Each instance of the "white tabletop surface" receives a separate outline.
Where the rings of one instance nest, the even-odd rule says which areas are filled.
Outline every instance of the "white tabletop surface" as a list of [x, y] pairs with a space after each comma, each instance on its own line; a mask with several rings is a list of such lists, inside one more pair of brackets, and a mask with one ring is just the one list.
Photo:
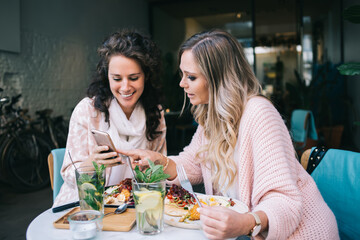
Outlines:
[[[164, 224], [164, 231], [159, 234], [151, 236], [139, 234], [136, 229], [136, 226], [133, 227], [131, 231], [127, 232], [103, 231], [98, 233], [97, 239], [107, 239], [122, 240], [137, 239], [141, 240], [145, 239], [174, 240], [189, 240], [194, 239], [198, 240], [207, 239], [201, 230], [197, 230], [178, 228], [174, 227]], [[26, 234], [27, 240], [40, 240], [44, 239], [48, 240], [63, 239], [72, 239], [70, 230], [66, 229], [58, 229], [53, 226], [53, 222], [54, 222], [66, 213], [68, 210], [56, 213], [52, 213], [51, 208], [42, 213], [33, 220], [28, 227]]]

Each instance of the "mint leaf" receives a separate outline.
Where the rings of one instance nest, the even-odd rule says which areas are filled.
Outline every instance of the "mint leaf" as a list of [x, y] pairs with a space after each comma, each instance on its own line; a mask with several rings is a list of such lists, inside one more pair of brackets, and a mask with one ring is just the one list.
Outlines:
[[151, 170], [153, 174], [157, 173], [157, 172], [161, 173], [159, 172], [163, 172], [163, 166], [161, 165], [157, 165], [155, 166], [151, 169]]
[[136, 166], [134, 170], [136, 173], [136, 178], [138, 182], [144, 182], [145, 180], [145, 174], [142, 172], [140, 170], [138, 166]]
[[151, 173], [151, 168], [149, 168], [145, 170], [145, 175], [150, 175]]
[[149, 159], [147, 159], [149, 164], [150, 169], [153, 169], [155, 166], [154, 162], [153, 162]]
[[92, 163], [94, 167], [96, 172], [98, 173], [99, 172], [99, 168], [96, 162], [94, 161], [92, 161]]
[[138, 166], [136, 166], [134, 170], [135, 170], [136, 174], [136, 178], [138, 182], [149, 183], [158, 182], [162, 180], [164, 180], [170, 177], [170, 175], [164, 173], [163, 166], [161, 165], [157, 165], [149, 159], [147, 159], [149, 164], [149, 168], [144, 171], [146, 172], [142, 172], [140, 171]]
[[98, 176], [102, 175], [103, 171], [105, 170], [106, 166], [102, 164], [102, 166], [101, 164], [99, 168], [99, 165], [94, 161], [92, 161], [92, 163]]
[[103, 171], [106, 169], [106, 166], [102, 164], [100, 167], [100, 170]]
[[170, 177], [170, 175], [162, 173], [156, 175], [154, 175], [151, 177], [150, 182], [158, 182], [162, 180], [166, 179]]
[[102, 177], [104, 171], [106, 167], [106, 166], [102, 164], [99, 168], [99, 165], [94, 161], [92, 161], [93, 166], [94, 166], [97, 177], [99, 180], [103, 178]]

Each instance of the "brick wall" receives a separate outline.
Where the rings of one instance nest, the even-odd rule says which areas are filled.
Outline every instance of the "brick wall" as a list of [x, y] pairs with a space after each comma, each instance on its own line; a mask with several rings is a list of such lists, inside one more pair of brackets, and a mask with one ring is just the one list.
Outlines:
[[5, 90], [4, 94], [11, 96], [23, 94], [19, 105], [24, 108], [28, 108], [33, 117], [35, 111], [47, 108], [53, 109], [53, 116], [62, 115], [68, 119], [72, 110], [81, 99], [85, 96], [86, 90], [98, 60], [96, 50], [98, 46], [109, 33], [121, 28], [135, 28], [147, 33], [149, 28], [148, 17], [148, 3], [144, 0], [127, 1], [123, 0], [79, 0], [75, 1], [71, 0], [54, 1], [40, 0], [20, 1], [20, 33], [21, 49], [19, 53], [0, 51], [0, 87]]

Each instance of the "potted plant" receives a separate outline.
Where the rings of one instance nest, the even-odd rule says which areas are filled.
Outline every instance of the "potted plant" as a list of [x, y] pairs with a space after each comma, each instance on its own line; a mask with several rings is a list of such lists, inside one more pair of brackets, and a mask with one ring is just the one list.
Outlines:
[[[348, 62], [350, 63], [345, 63], [341, 65], [337, 68], [342, 75], [349, 76], [360, 75], [360, 62]], [[360, 22], [360, 5], [354, 5], [344, 10], [343, 15], [344, 20], [346, 20], [350, 22], [355, 24], [359, 24]], [[360, 121], [354, 121], [353, 125], [360, 126]]]
[[318, 144], [327, 146], [329, 148], [336, 148], [340, 147], [341, 140], [344, 128], [344, 112], [346, 103], [343, 98], [344, 88], [343, 76], [339, 74], [336, 68], [338, 66], [326, 61], [326, 64], [314, 65], [313, 79], [309, 85], [306, 85], [304, 79], [300, 77], [299, 73], [295, 70], [294, 71], [297, 80], [295, 84], [290, 83], [286, 83], [286, 88], [288, 95], [288, 97], [285, 102], [287, 103], [287, 116], [291, 116], [293, 110], [298, 109], [311, 110], [314, 116], [316, 128], [318, 132], [319, 138]]
[[[343, 19], [348, 21], [351, 23], [355, 24], [359, 24], [360, 22], [360, 5], [353, 5], [355, 6], [351, 6], [343, 11]], [[360, 75], [360, 62], [349, 62], [341, 65], [337, 68], [342, 75], [347, 76], [351, 76]], [[352, 112], [353, 112], [355, 121], [351, 122], [350, 123], [350, 128], [349, 126], [351, 132], [350, 134], [351, 136], [355, 127], [360, 126], [360, 121], [357, 120], [357, 117], [356, 110], [350, 102]]]
[[[344, 10], [343, 15], [344, 20], [346, 20], [350, 22], [355, 24], [359, 24], [360, 22], [360, 5], [354, 5]], [[352, 62], [348, 63], [345, 63], [339, 66], [338, 69], [340, 72], [340, 74], [349, 76], [358, 75], [360, 74], [360, 62]]]

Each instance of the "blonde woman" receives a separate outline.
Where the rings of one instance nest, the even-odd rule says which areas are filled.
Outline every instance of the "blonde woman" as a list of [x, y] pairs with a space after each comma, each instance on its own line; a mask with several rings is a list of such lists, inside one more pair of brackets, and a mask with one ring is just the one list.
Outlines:
[[301, 166], [295, 156], [295, 152], [287, 129], [281, 117], [270, 101], [260, 95], [260, 85], [247, 62], [242, 48], [235, 38], [226, 32], [219, 30], [214, 30], [194, 35], [181, 46], [179, 53], [180, 67], [182, 74], [180, 85], [184, 90], [192, 105], [192, 112], [199, 126], [190, 144], [177, 156], [166, 157], [158, 153], [145, 150], [120, 151], [130, 156], [136, 165], [147, 165], [146, 158], [150, 159], [164, 165], [165, 171], [170, 175], [169, 183], [177, 183], [176, 164], [183, 164], [192, 184], [204, 183], [206, 194], [223, 195], [243, 201], [250, 209], [249, 213], [241, 214], [227, 208], [205, 206], [199, 209], [204, 234], [210, 239], [222, 239], [246, 235], [251, 235], [257, 239], [339, 239], [335, 217], [324, 201], [313, 180]]

